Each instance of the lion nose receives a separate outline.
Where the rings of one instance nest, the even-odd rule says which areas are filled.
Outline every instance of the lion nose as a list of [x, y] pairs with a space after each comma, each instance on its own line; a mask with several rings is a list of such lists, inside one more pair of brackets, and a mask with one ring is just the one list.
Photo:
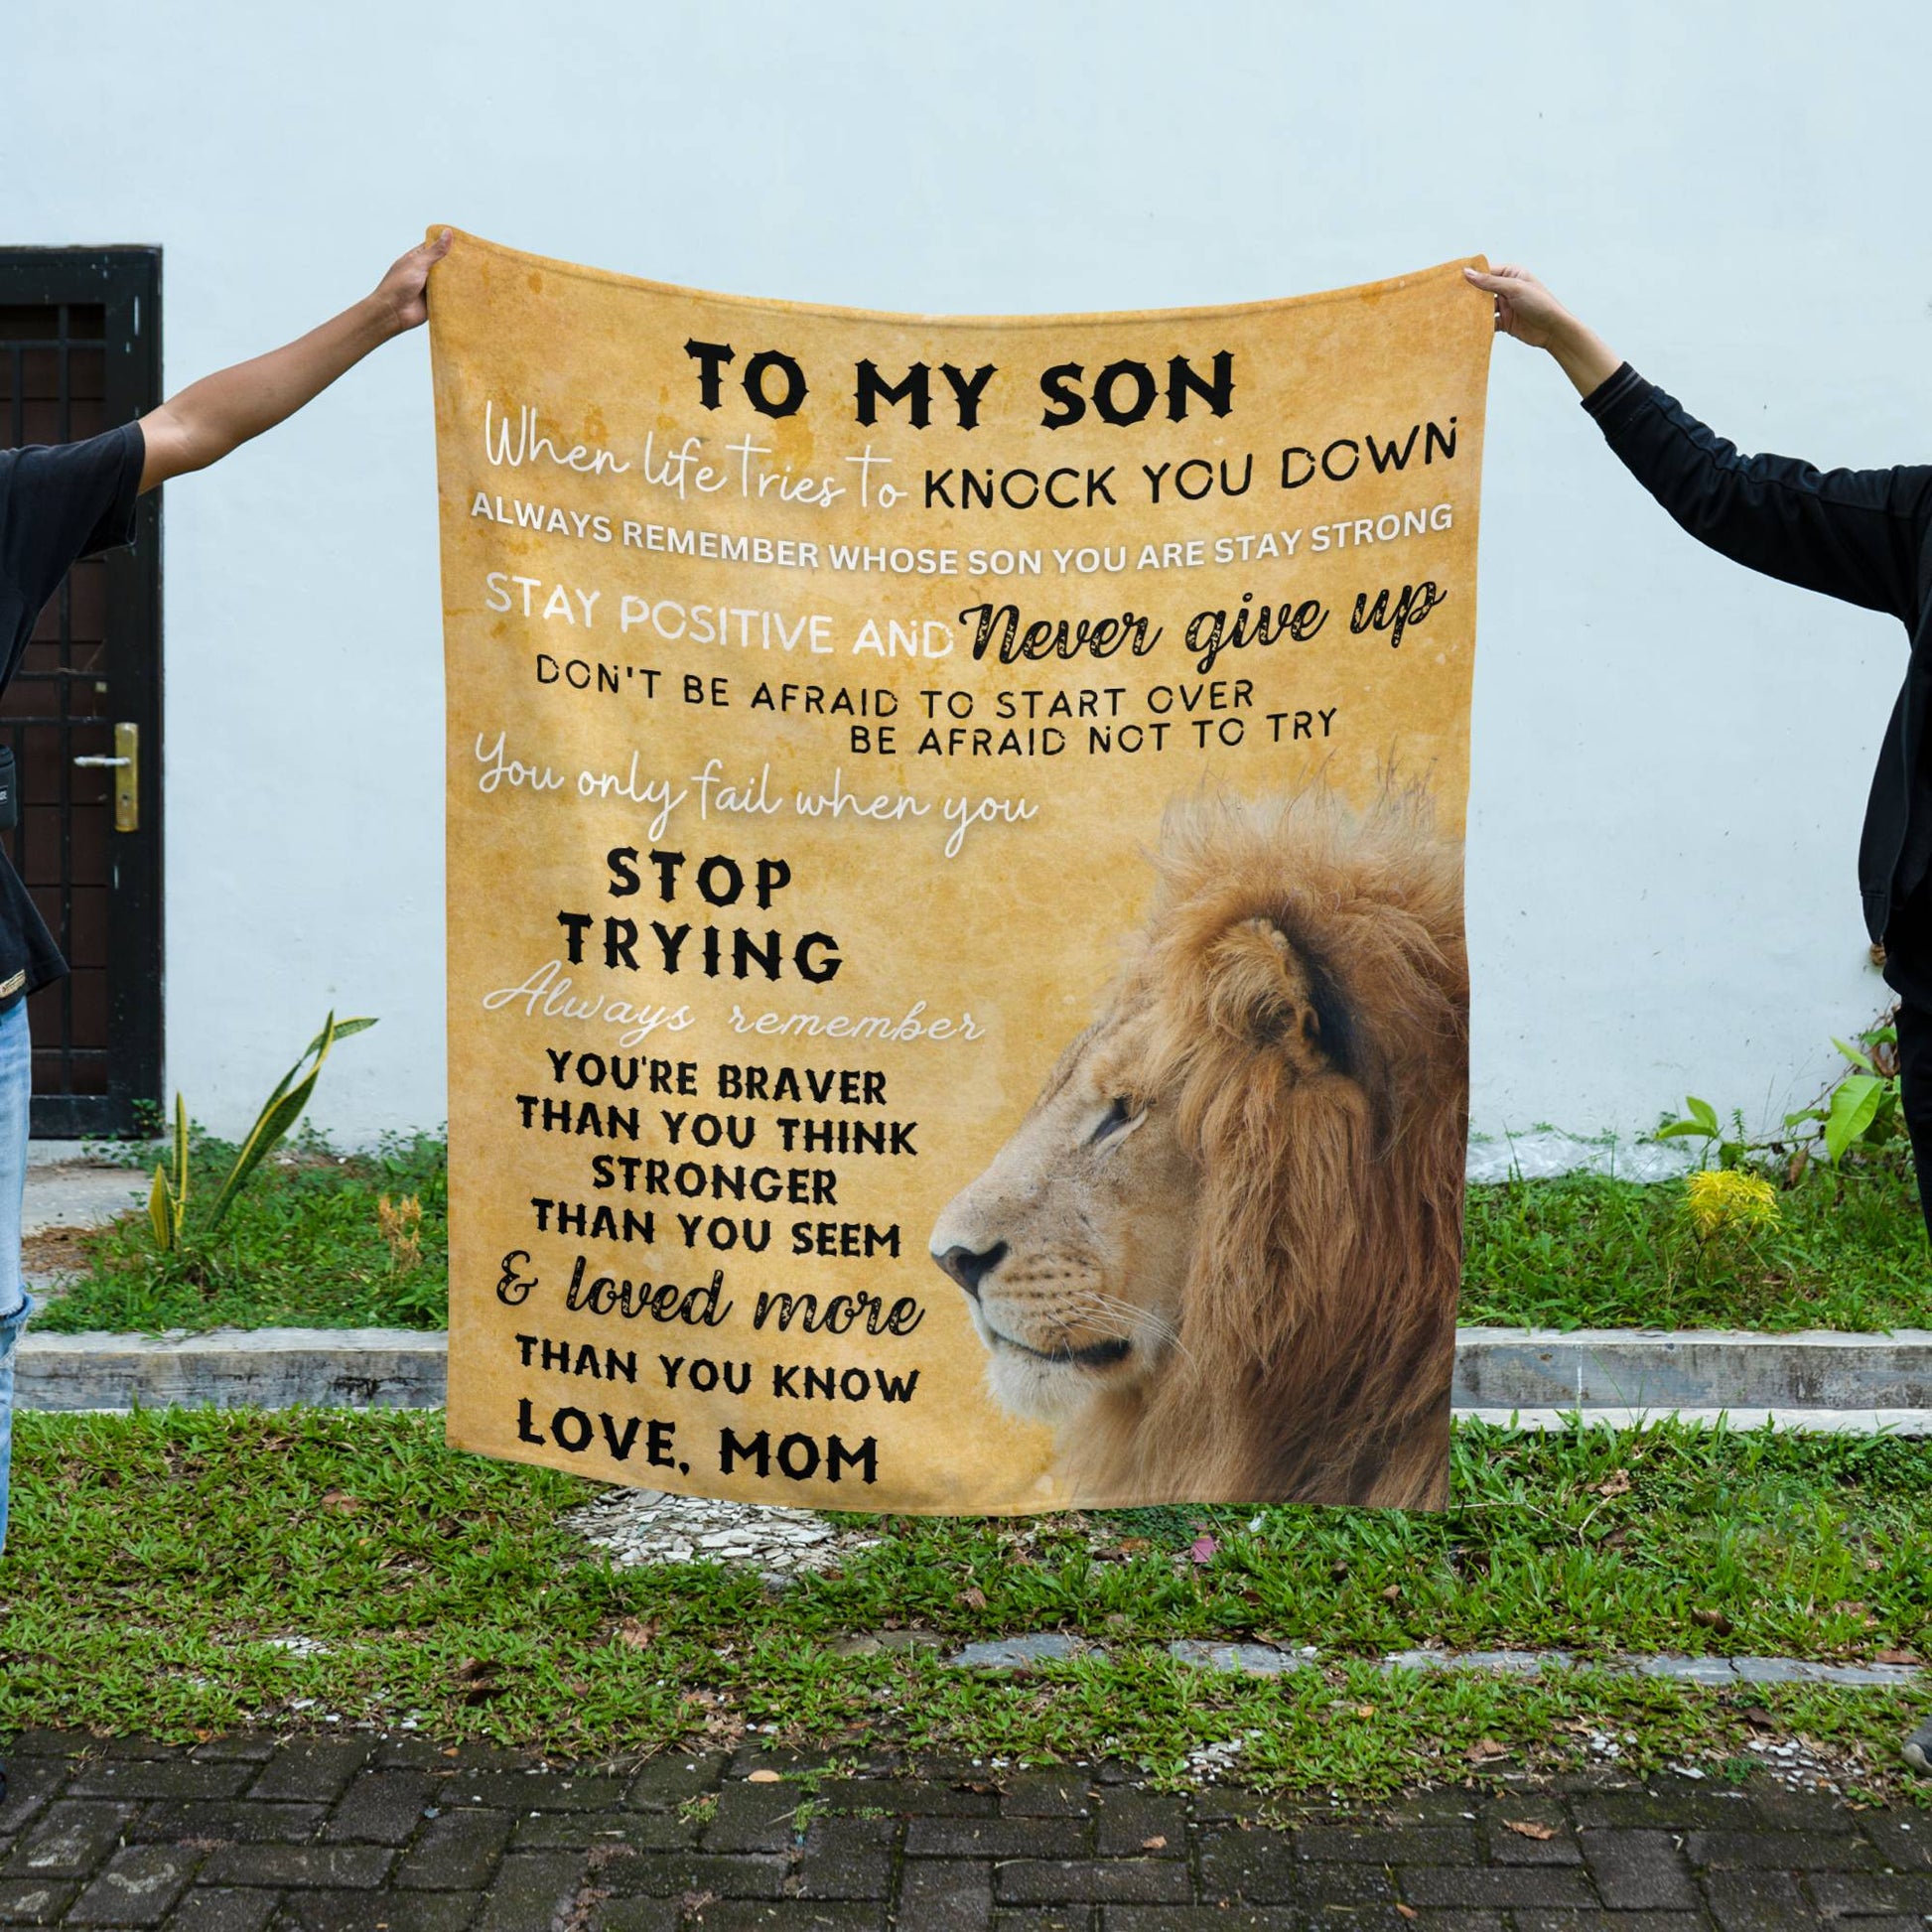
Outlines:
[[977, 1300], [982, 1279], [998, 1265], [1008, 1252], [1008, 1245], [1003, 1241], [986, 1250], [975, 1252], [962, 1245], [955, 1245], [934, 1258], [938, 1266], [970, 1296]]

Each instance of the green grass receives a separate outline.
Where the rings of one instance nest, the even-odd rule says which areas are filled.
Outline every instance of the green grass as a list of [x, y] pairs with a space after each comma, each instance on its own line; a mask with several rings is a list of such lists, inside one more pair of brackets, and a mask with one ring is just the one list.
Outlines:
[[[158, 1253], [144, 1212], [88, 1237], [81, 1245], [86, 1269], [34, 1316], [39, 1331], [152, 1331], [224, 1325], [394, 1326], [437, 1329], [447, 1324], [447, 1183], [445, 1143], [420, 1135], [386, 1143], [371, 1155], [341, 1156], [313, 1137], [296, 1142], [293, 1153], [256, 1172], [213, 1239], [185, 1254]], [[421, 1202], [420, 1260], [400, 1267], [378, 1224], [378, 1203], [385, 1194], [393, 1201], [412, 1195]], [[211, 1195], [232, 1159], [233, 1148], [198, 1136], [193, 1151], [195, 1185]]]
[[[1697, 1242], [1681, 1218], [1679, 1182], [1640, 1184], [1588, 1175], [1470, 1186], [1462, 1319], [1472, 1322], [1558, 1326], [1744, 1326], [1775, 1330], [1814, 1326], [1860, 1331], [1932, 1324], [1932, 1266], [1909, 1173], [1874, 1166], [1846, 1177], [1820, 1168], [1779, 1195], [1780, 1225], [1742, 1244]], [[364, 1156], [339, 1157], [312, 1140], [289, 1162], [258, 1173], [208, 1251], [191, 1260], [157, 1254], [141, 1215], [83, 1243], [86, 1270], [35, 1319], [42, 1331], [144, 1330], [228, 1324], [442, 1327], [447, 1320], [447, 1195], [444, 1143], [422, 1135]], [[377, 1227], [377, 1200], [415, 1194], [423, 1206], [421, 1262], [399, 1270]], [[198, 1143], [199, 1172], [219, 1173], [225, 1149]]]
[[[568, 1753], [659, 1748], [772, 1725], [775, 1741], [853, 1749], [884, 1742], [1034, 1759], [1115, 1754], [1173, 1775], [1200, 1745], [1244, 1737], [1241, 1777], [1281, 1789], [1374, 1792], [1469, 1770], [1482, 1738], [1509, 1747], [1500, 1767], [1562, 1769], [1581, 1760], [1577, 1724], [1626, 1734], [1625, 1764], [1725, 1763], [1754, 1735], [1744, 1713], [1867, 1763], [1866, 1787], [1885, 1788], [1894, 1744], [1925, 1697], [1803, 1686], [1723, 1692], [1585, 1669], [1532, 1683], [1376, 1672], [1378, 1654], [1437, 1640], [1456, 1648], [1559, 1645], [1599, 1660], [1621, 1649], [1859, 1658], [1926, 1647], [1932, 1612], [1932, 1446], [1893, 1440], [1654, 1432], [1536, 1438], [1466, 1427], [1456, 1436], [1455, 1507], [1439, 1517], [1297, 1509], [1172, 1509], [1027, 1520], [884, 1519], [882, 1543], [774, 1597], [752, 1576], [707, 1565], [615, 1572], [560, 1527], [559, 1512], [594, 1492], [577, 1478], [452, 1452], [429, 1416], [173, 1412], [132, 1418], [22, 1416], [17, 1420], [15, 1537], [0, 1571], [0, 1731], [30, 1725], [89, 1725], [179, 1738], [231, 1725], [417, 1725], [443, 1738], [485, 1737]], [[1028, 1679], [998, 1680], [946, 1668], [930, 1650], [842, 1655], [841, 1636], [910, 1625], [956, 1640], [1048, 1627], [1083, 1633], [1108, 1649]], [[1317, 1644], [1325, 1667], [1269, 1682], [1179, 1667], [1160, 1646], [1178, 1636]], [[296, 1657], [265, 1638], [314, 1638], [327, 1652]], [[1203, 1525], [1220, 1544], [1204, 1567], [1187, 1556]]]
[[1874, 1167], [1843, 1176], [1819, 1166], [1778, 1195], [1778, 1225], [1744, 1240], [1700, 1243], [1683, 1219], [1681, 1182], [1636, 1183], [1587, 1175], [1469, 1187], [1461, 1317], [1465, 1322], [1577, 1327], [1746, 1327], [1770, 1330], [1816, 1327], [1861, 1331], [1932, 1324], [1932, 1261], [1910, 1172]]

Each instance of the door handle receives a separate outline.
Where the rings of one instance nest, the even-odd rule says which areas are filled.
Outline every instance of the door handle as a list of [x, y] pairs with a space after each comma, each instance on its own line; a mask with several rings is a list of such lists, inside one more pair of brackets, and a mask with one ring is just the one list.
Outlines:
[[115, 756], [88, 755], [74, 757], [70, 762], [77, 767], [114, 768], [114, 822], [116, 831], [131, 832], [138, 829], [139, 755], [137, 723], [120, 721], [114, 725]]

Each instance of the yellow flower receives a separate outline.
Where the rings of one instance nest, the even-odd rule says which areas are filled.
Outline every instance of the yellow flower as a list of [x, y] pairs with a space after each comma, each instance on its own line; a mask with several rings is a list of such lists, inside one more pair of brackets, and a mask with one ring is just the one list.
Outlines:
[[1759, 1227], [1775, 1225], [1778, 1219], [1776, 1192], [1771, 1182], [1763, 1176], [1734, 1170], [1702, 1170], [1686, 1175], [1686, 1209], [1701, 1238], [1725, 1233], [1743, 1233]]
[[419, 1197], [412, 1195], [403, 1197], [399, 1204], [392, 1204], [390, 1197], [385, 1194], [378, 1199], [377, 1214], [379, 1230], [392, 1255], [392, 1264], [399, 1273], [415, 1268], [421, 1260], [420, 1228], [422, 1213]]

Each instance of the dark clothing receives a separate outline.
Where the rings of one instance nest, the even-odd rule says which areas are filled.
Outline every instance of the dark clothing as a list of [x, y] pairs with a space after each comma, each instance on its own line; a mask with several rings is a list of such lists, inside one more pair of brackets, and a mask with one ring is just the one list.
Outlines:
[[1932, 466], [1822, 473], [1804, 462], [1775, 456], [1743, 457], [1626, 363], [1584, 401], [1613, 450], [1680, 525], [1720, 553], [1773, 577], [1895, 617], [1907, 626], [1912, 644], [1904, 680], [1880, 746], [1860, 845], [1859, 876], [1866, 927], [1873, 941], [1884, 940], [1892, 905], [1924, 879], [1932, 852], [1932, 761], [1928, 761], [1928, 711], [1932, 706]]
[[1776, 456], [1743, 457], [1626, 363], [1584, 401], [1617, 455], [1681, 526], [1722, 554], [1773, 577], [1897, 617], [1911, 635], [1906, 674], [1879, 749], [1860, 846], [1859, 875], [1867, 931], [1886, 948], [1885, 978], [1901, 1000], [1896, 1022], [1903, 1111], [1912, 1144], [1929, 1238], [1932, 1234], [1932, 466], [1821, 473], [1805, 463]]
[[1923, 879], [1892, 907], [1886, 933], [1884, 974], [1888, 983], [1902, 1001], [1919, 1007], [1932, 1017], [1932, 879]]
[[[130, 541], [146, 446], [139, 424], [131, 424], [91, 439], [68, 445], [0, 450], [0, 691], [20, 667], [39, 616], [76, 559]], [[0, 1012], [69, 970], [25, 887], [0, 853]]]
[[1892, 909], [1886, 940], [1886, 977], [1901, 999], [1895, 1018], [1901, 1108], [1912, 1145], [1915, 1171], [1920, 1178], [1921, 1208], [1932, 1240], [1932, 880], [1922, 879]]
[[1927, 1224], [1928, 1237], [1932, 1239], [1932, 1191], [1926, 1183], [1932, 1175], [1932, 1010], [1907, 1000], [1900, 1004], [1895, 1021], [1901, 1088], [1901, 1108], [1912, 1146], [1915, 1170], [1920, 1178], [1921, 1207]]

